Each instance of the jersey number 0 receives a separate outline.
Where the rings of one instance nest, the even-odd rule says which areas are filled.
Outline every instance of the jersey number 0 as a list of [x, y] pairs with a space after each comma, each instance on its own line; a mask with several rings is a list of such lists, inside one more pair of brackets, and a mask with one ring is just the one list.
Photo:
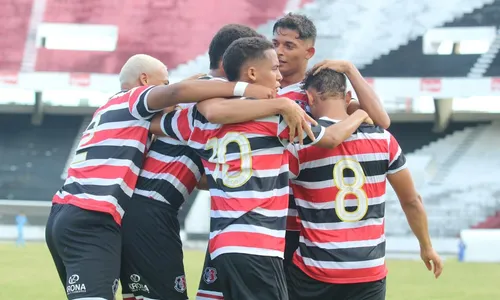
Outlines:
[[[236, 188], [242, 186], [249, 181], [252, 175], [252, 160], [250, 142], [244, 135], [236, 132], [229, 132], [220, 139], [215, 137], [208, 140], [205, 146], [205, 150], [213, 149], [213, 153], [209, 159], [209, 162], [215, 163], [215, 168], [213, 171], [212, 175], [215, 180], [220, 179], [225, 186], [231, 188]], [[228, 156], [238, 156], [240, 161], [240, 170], [236, 171], [230, 171], [230, 166], [227, 161], [235, 161], [232, 157], [228, 158]], [[234, 143], [238, 145], [239, 153], [233, 153], [227, 154], [227, 148], [230, 143]]]

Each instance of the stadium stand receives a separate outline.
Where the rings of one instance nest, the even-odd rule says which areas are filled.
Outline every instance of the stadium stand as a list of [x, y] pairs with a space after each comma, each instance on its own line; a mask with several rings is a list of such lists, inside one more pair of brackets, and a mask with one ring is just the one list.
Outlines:
[[[10, 0], [0, 0], [0, 36], [5, 37], [0, 40], [0, 71], [18, 71], [21, 67], [29, 23], [33, 1], [31, 0], [18, 0], [14, 1]], [[15, 31], [17, 34], [10, 34]]]
[[[429, 177], [429, 181], [419, 188], [424, 200], [429, 218], [431, 235], [436, 236], [457, 236], [461, 230], [475, 225], [495, 215], [500, 207], [500, 191], [494, 171], [500, 167], [500, 160], [498, 156], [500, 128], [500, 123], [493, 123], [464, 129], [437, 141], [415, 152], [417, 154], [433, 156], [434, 161], [431, 165], [434, 175]], [[387, 221], [386, 225], [387, 235], [406, 235], [411, 233], [404, 216], [401, 212], [397, 199], [393, 193], [389, 193], [386, 205]]]
[[180, 2], [171, 0], [165, 1], [109, 1], [103, 0], [81, 1], [66, 1], [48, 0], [46, 5], [44, 22], [57, 23], [99, 24], [116, 25], [119, 30], [118, 42], [115, 51], [111, 52], [56, 50], [39, 48], [36, 67], [36, 71], [63, 71], [102, 73], [118, 73], [123, 63], [132, 55], [138, 53], [147, 53], [162, 60], [169, 68], [174, 68], [205, 52], [212, 36], [223, 25], [229, 23], [242, 23], [251, 26], [257, 26], [282, 14], [287, 4], [286, 0], [267, 1], [263, 0], [255, 1], [235, 1], [229, 0], [217, 1], [213, 0], [209, 1], [188, 0]]
[[[316, 23], [318, 35], [316, 43], [316, 55], [310, 60], [311, 65], [324, 59], [334, 58], [352, 60], [359, 68], [422, 35], [429, 29], [440, 26], [494, 1], [492, 0], [456, 0], [438, 1], [426, 0], [413, 2], [394, 0], [379, 0], [376, 5], [368, 1], [355, 1], [341, 0], [337, 1], [317, 0], [306, 4], [297, 11], [310, 17]], [[173, 74], [182, 78], [190, 76], [188, 74], [205, 72], [208, 64], [208, 55], [204, 54], [172, 71]], [[260, 33], [269, 37], [272, 35], [272, 29], [275, 19], [258, 27]], [[371, 20], [368, 27], [365, 20]]]
[[[480, 55], [427, 55], [423, 53], [422, 37], [418, 37], [417, 39], [377, 59], [370, 64], [365, 66], [361, 71], [365, 76], [374, 77], [466, 77], [473, 66], [480, 57]], [[496, 26], [500, 25], [499, 17], [500, 15], [500, 1], [496, 0], [490, 3], [476, 9], [450, 22], [445, 23], [442, 27], [466, 27], [489, 26]], [[490, 71], [485, 74], [487, 76], [500, 75], [496, 70], [500, 64], [497, 57], [496, 61], [491, 64]]]
[[74, 138], [82, 121], [81, 117], [69, 116], [45, 116], [42, 126], [35, 126], [31, 124], [31, 120], [29, 115], [0, 114], [0, 158], [0, 199], [34, 200], [51, 201], [54, 194], [61, 186], [63, 181], [60, 176], [69, 153]]

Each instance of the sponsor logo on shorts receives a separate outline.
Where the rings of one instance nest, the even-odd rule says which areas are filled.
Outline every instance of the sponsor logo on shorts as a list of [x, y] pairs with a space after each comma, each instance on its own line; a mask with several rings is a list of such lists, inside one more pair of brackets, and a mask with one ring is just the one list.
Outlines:
[[175, 279], [174, 289], [178, 292], [180, 293], [184, 293], [185, 292], [187, 287], [186, 284], [186, 280], [184, 275], [180, 275], [182, 276], [177, 276]]
[[74, 274], [68, 277], [68, 284], [66, 287], [66, 291], [67, 295], [79, 293], [85, 293], [86, 291], [86, 287], [84, 283], [79, 283], [79, 275], [75, 274]]
[[211, 267], [206, 267], [203, 273], [203, 279], [207, 284], [211, 284], [215, 282], [217, 279], [217, 271], [215, 268]]
[[112, 291], [113, 295], [115, 295], [118, 289], [119, 281], [118, 279], [115, 279], [112, 286]]
[[128, 284], [130, 290], [134, 293], [142, 291], [143, 292], [150, 293], [150, 291], [147, 285], [140, 282], [141, 281], [141, 277], [137, 274], [133, 274], [129, 277], [132, 282]]
[[140, 280], [140, 276], [136, 274], [132, 274], [130, 277], [130, 280], [135, 283], [139, 282]]

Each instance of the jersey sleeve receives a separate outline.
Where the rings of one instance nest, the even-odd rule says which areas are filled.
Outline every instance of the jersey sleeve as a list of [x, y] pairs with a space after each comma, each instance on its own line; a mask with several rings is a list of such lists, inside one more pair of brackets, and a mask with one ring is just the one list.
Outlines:
[[175, 110], [163, 115], [160, 124], [162, 132], [167, 136], [178, 140], [186, 144], [187, 144], [194, 129], [193, 126], [193, 117], [196, 113], [196, 106], [192, 106], [185, 109]]
[[388, 174], [393, 174], [398, 172], [406, 168], [406, 158], [399, 144], [393, 135], [389, 133], [389, 161]]
[[[303, 144], [306, 145], [313, 145], [317, 143], [324, 136], [326, 128], [318, 125], [319, 126], [311, 126], [311, 129], [314, 135], [315, 139], [314, 141], [309, 138], [305, 131], [303, 133]], [[277, 136], [282, 140], [289, 140], [289, 128], [283, 117], [284, 116], [279, 115], [279, 120]], [[298, 137], [295, 137], [294, 141], [288, 141], [294, 143], [298, 143], [299, 141]]]
[[128, 101], [129, 110], [132, 116], [137, 119], [142, 120], [146, 120], [151, 119], [153, 115], [162, 109], [156, 110], [150, 110], [147, 103], [147, 98], [149, 93], [155, 86], [142, 86], [138, 87], [132, 89], [127, 92], [129, 98]]
[[299, 165], [300, 165], [297, 148], [298, 146], [294, 144], [289, 143], [287, 146], [286, 151], [288, 155], [289, 161], [289, 178], [292, 180], [297, 178], [299, 174]]

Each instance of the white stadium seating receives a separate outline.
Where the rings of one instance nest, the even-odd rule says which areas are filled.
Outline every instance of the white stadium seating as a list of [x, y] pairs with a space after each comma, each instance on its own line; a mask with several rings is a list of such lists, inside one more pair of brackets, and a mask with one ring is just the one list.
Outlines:
[[[432, 160], [428, 167], [428, 180], [417, 187], [421, 194], [428, 214], [430, 231], [433, 236], [457, 236], [461, 230], [475, 225], [496, 213], [500, 206], [499, 170], [500, 166], [500, 122], [467, 129], [448, 136], [417, 151], [416, 155], [432, 156]], [[388, 188], [386, 208], [387, 221], [386, 225], [387, 235], [406, 235], [411, 233], [404, 214], [392, 189]]]

